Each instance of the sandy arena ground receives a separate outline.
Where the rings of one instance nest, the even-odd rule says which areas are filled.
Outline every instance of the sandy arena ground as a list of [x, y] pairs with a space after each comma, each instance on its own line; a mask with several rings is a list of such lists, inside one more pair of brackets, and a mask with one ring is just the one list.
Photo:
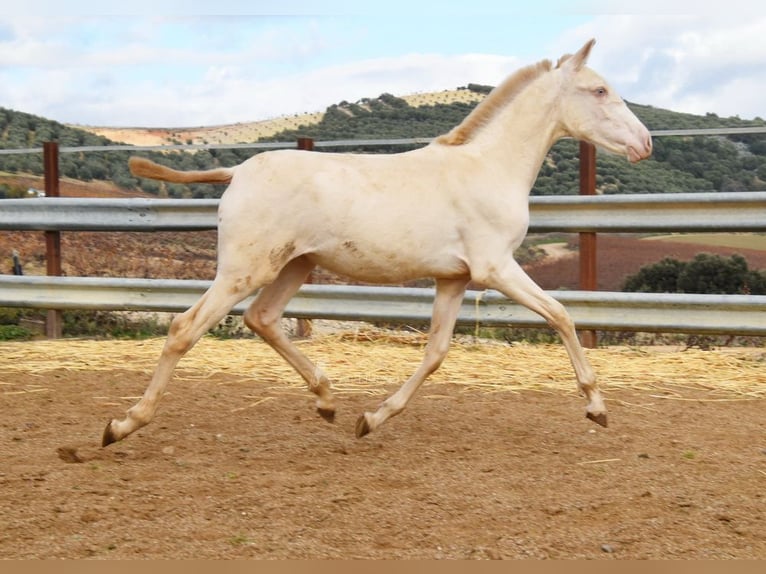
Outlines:
[[163, 341], [47, 341], [0, 344], [0, 558], [460, 558], [483, 559], [542, 558], [766, 558], [766, 355], [762, 349], [711, 351], [622, 347], [587, 351], [601, 379], [610, 412], [610, 428], [601, 428], [586, 420], [565, 353], [560, 346], [456, 343], [443, 368], [427, 382], [405, 412], [362, 440], [354, 438], [354, 423], [361, 411], [373, 409], [418, 365], [424, 340], [419, 336], [382, 339], [359, 333], [343, 336], [320, 336], [299, 346], [335, 379], [338, 402], [337, 420], [331, 425], [314, 413], [313, 400], [296, 375], [263, 342], [205, 338], [182, 362], [153, 424], [105, 450], [98, 447], [104, 424], [133, 404], [145, 387]]

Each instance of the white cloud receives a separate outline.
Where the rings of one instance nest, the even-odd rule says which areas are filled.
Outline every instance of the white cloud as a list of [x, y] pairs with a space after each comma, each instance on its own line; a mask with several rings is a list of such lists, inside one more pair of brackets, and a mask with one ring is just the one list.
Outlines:
[[435, 91], [454, 88], [471, 82], [496, 84], [519, 66], [516, 59], [481, 55], [467, 55], [452, 57], [422, 54], [415, 54], [400, 58], [384, 58], [322, 68], [304, 73], [263, 80], [247, 75], [240, 67], [210, 66], [202, 82], [183, 85], [144, 84], [118, 87], [120, 94], [118, 99], [87, 96], [78, 100], [70, 112], [74, 117], [86, 118], [78, 123], [101, 125], [186, 126], [221, 124], [260, 119], [295, 113], [325, 110], [326, 106], [345, 100], [353, 101], [366, 97], [374, 97], [386, 92], [403, 95], [417, 91]]
[[[399, 57], [353, 60], [353, 37], [359, 30], [337, 29], [342, 25], [325, 21], [319, 27], [313, 19], [240, 22], [225, 18], [211, 24], [203, 19], [123, 18], [85, 18], [53, 23], [35, 18], [19, 18], [8, 24], [0, 35], [0, 105], [70, 123], [97, 125], [187, 126], [232, 123], [325, 109], [329, 105], [344, 100], [352, 101], [386, 92], [402, 95], [418, 91], [450, 89], [471, 82], [495, 84], [519, 66], [519, 61], [510, 57], [474, 54], [452, 56], [414, 53]], [[331, 64], [340, 51], [343, 63]]]
[[[260, 18], [97, 17], [49, 19], [28, 16], [0, 19], [0, 105], [68, 122], [101, 125], [181, 126], [230, 123], [319, 110], [342, 100], [352, 101], [386, 92], [402, 95], [414, 92], [450, 89], [469, 83], [495, 84], [529, 60], [489, 54], [454, 54], [452, 41], [437, 39], [417, 46], [399, 47], [396, 36], [387, 45], [377, 46], [363, 28], [339, 19], [285, 18]], [[762, 95], [766, 86], [766, 18], [758, 15], [654, 15], [600, 15], [562, 34], [551, 47], [526, 48], [533, 60], [575, 51], [591, 36], [598, 39], [589, 64], [603, 75], [630, 101], [694, 113], [714, 112], [723, 116], [766, 117], [766, 101]], [[359, 55], [380, 54], [387, 57], [372, 58]]]
[[766, 102], [761, 95], [766, 85], [766, 33], [766, 16], [744, 18], [740, 15], [662, 16], [630, 16], [600, 16], [560, 38], [563, 43], [577, 43], [589, 37], [597, 37], [597, 42], [589, 64], [613, 83], [626, 99], [639, 103], [697, 114], [711, 112], [723, 116], [738, 115], [743, 118], [766, 117]]

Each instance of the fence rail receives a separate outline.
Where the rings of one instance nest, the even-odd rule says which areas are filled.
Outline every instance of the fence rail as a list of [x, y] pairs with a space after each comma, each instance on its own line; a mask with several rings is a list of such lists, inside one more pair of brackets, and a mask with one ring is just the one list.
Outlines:
[[[578, 327], [584, 329], [766, 336], [766, 296], [623, 293], [584, 291], [553, 291], [552, 295], [565, 305]], [[145, 279], [31, 276], [6, 276], [0, 276], [0, 306], [57, 309], [132, 310], [174, 312], [184, 311], [194, 303], [210, 285], [210, 281]], [[285, 317], [400, 323], [425, 323], [430, 320], [434, 291], [427, 288], [378, 287], [305, 284], [289, 303], [285, 311]], [[541, 317], [492, 290], [467, 292], [458, 317], [458, 324], [476, 326], [545, 327], [545, 322]], [[234, 314], [242, 314], [252, 299], [247, 299], [233, 309]]]
[[[58, 150], [62, 153], [77, 153], [119, 151], [185, 151], [228, 149], [254, 149], [265, 150], [289, 148], [295, 148], [295, 142], [253, 142], [249, 143], [227, 144], [166, 144], [146, 146], [137, 146], [125, 144], [119, 144], [103, 146], [61, 146]], [[378, 146], [382, 147], [424, 145], [429, 143], [434, 139], [429, 137], [377, 139], [352, 139], [315, 141], [315, 149], [332, 148]], [[766, 126], [753, 126], [749, 127], [675, 129], [650, 130], [652, 137], [679, 136], [705, 136], [761, 134], [766, 133]], [[41, 147], [34, 148], [0, 149], [0, 155], [34, 154], [43, 152]]]
[[[530, 198], [530, 232], [665, 232], [766, 231], [766, 192], [737, 192], [732, 193], [650, 194], [587, 196], [534, 196]], [[43, 198], [2, 200], [0, 212], [0, 230], [115, 231], [177, 231], [216, 229], [218, 200]]]

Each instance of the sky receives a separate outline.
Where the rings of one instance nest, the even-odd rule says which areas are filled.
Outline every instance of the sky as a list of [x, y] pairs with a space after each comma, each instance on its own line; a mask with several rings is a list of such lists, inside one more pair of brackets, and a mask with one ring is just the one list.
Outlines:
[[42, 116], [64, 123], [95, 126], [164, 127], [214, 126], [324, 110], [328, 105], [391, 93], [397, 95], [452, 89], [472, 83], [495, 85], [523, 65], [574, 52], [592, 37], [597, 40], [589, 62], [628, 101], [684, 112], [766, 119], [766, 10], [747, 0], [669, 0], [524, 0], [441, 0], [435, 3], [406, 0], [349, 1], [339, 0], [136, 0], [113, 2], [106, 0], [27, 0], [4, 7], [0, 16], [0, 106]]

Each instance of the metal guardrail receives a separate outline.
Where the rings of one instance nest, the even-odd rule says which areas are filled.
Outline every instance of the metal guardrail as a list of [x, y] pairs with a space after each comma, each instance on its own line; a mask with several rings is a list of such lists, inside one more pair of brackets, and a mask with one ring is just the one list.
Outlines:
[[[137, 146], [125, 144], [118, 144], [103, 146], [63, 146], [58, 149], [62, 153], [77, 153], [115, 151], [186, 151], [225, 149], [257, 149], [264, 150], [288, 148], [295, 148], [295, 142], [252, 142], [233, 144], [167, 144], [147, 146]], [[319, 141], [315, 142], [315, 148], [330, 148], [380, 146], [426, 145], [432, 141], [432, 137], [416, 137], [414, 138], [375, 139], [352, 139]], [[652, 137], [677, 136], [701, 136], [761, 134], [766, 132], [766, 126], [750, 126], [750, 127], [667, 129], [650, 130]], [[0, 149], [0, 155], [34, 154], [43, 152], [41, 147], [34, 148]]]
[[185, 200], [132, 198], [126, 199], [45, 197], [39, 198], [0, 200], [0, 230], [87, 231], [186, 231], [215, 229], [217, 225], [217, 209], [219, 201], [215, 199]]
[[[705, 231], [766, 231], [766, 192], [738, 192], [734, 193], [652, 194], [586, 196], [530, 196], [530, 232], [682, 232]], [[182, 231], [216, 229], [218, 200], [42, 198], [0, 200], [0, 230], [115, 231]]]
[[[737, 193], [653, 194], [634, 195], [530, 197], [530, 232], [657, 232], [766, 231], [766, 192]], [[575, 291], [550, 292], [566, 306], [580, 329], [730, 334], [766, 336], [766, 296], [619, 293]], [[0, 200], [0, 230], [85, 231], [183, 231], [216, 229], [218, 200], [79, 199], [50, 197], [37, 199]], [[0, 306], [34, 307], [46, 309], [88, 309], [182, 311], [192, 305], [207, 287], [209, 282], [110, 278], [0, 276]], [[394, 322], [429, 321], [434, 291], [427, 289], [305, 285], [286, 308], [287, 317], [343, 319]], [[542, 318], [493, 291], [467, 293], [458, 323], [526, 327], [545, 326]], [[294, 147], [293, 141], [272, 143], [151, 146], [93, 146], [60, 148], [61, 152], [222, 149], [239, 148], [268, 149]], [[315, 142], [316, 148], [380, 145], [427, 145], [430, 137], [389, 140], [346, 140]], [[766, 127], [652, 131], [653, 136], [720, 135], [766, 133]], [[0, 150], [0, 154], [39, 153], [39, 148], [16, 150]], [[240, 313], [245, 309], [246, 301], [233, 310]]]
[[[766, 296], [728, 295], [695, 295], [569, 291], [549, 292], [565, 306], [580, 329], [766, 336]], [[211, 283], [206, 281], [0, 275], [0, 306], [69, 309], [133, 310], [180, 312], [194, 304]], [[285, 317], [401, 323], [427, 323], [430, 319], [435, 290], [424, 288], [375, 287], [306, 284], [300, 289], [285, 310]], [[546, 323], [541, 317], [493, 290], [467, 292], [458, 316], [458, 325], [472, 325], [526, 327], [545, 327]], [[250, 303], [251, 297], [235, 307], [232, 313], [241, 315]]]

